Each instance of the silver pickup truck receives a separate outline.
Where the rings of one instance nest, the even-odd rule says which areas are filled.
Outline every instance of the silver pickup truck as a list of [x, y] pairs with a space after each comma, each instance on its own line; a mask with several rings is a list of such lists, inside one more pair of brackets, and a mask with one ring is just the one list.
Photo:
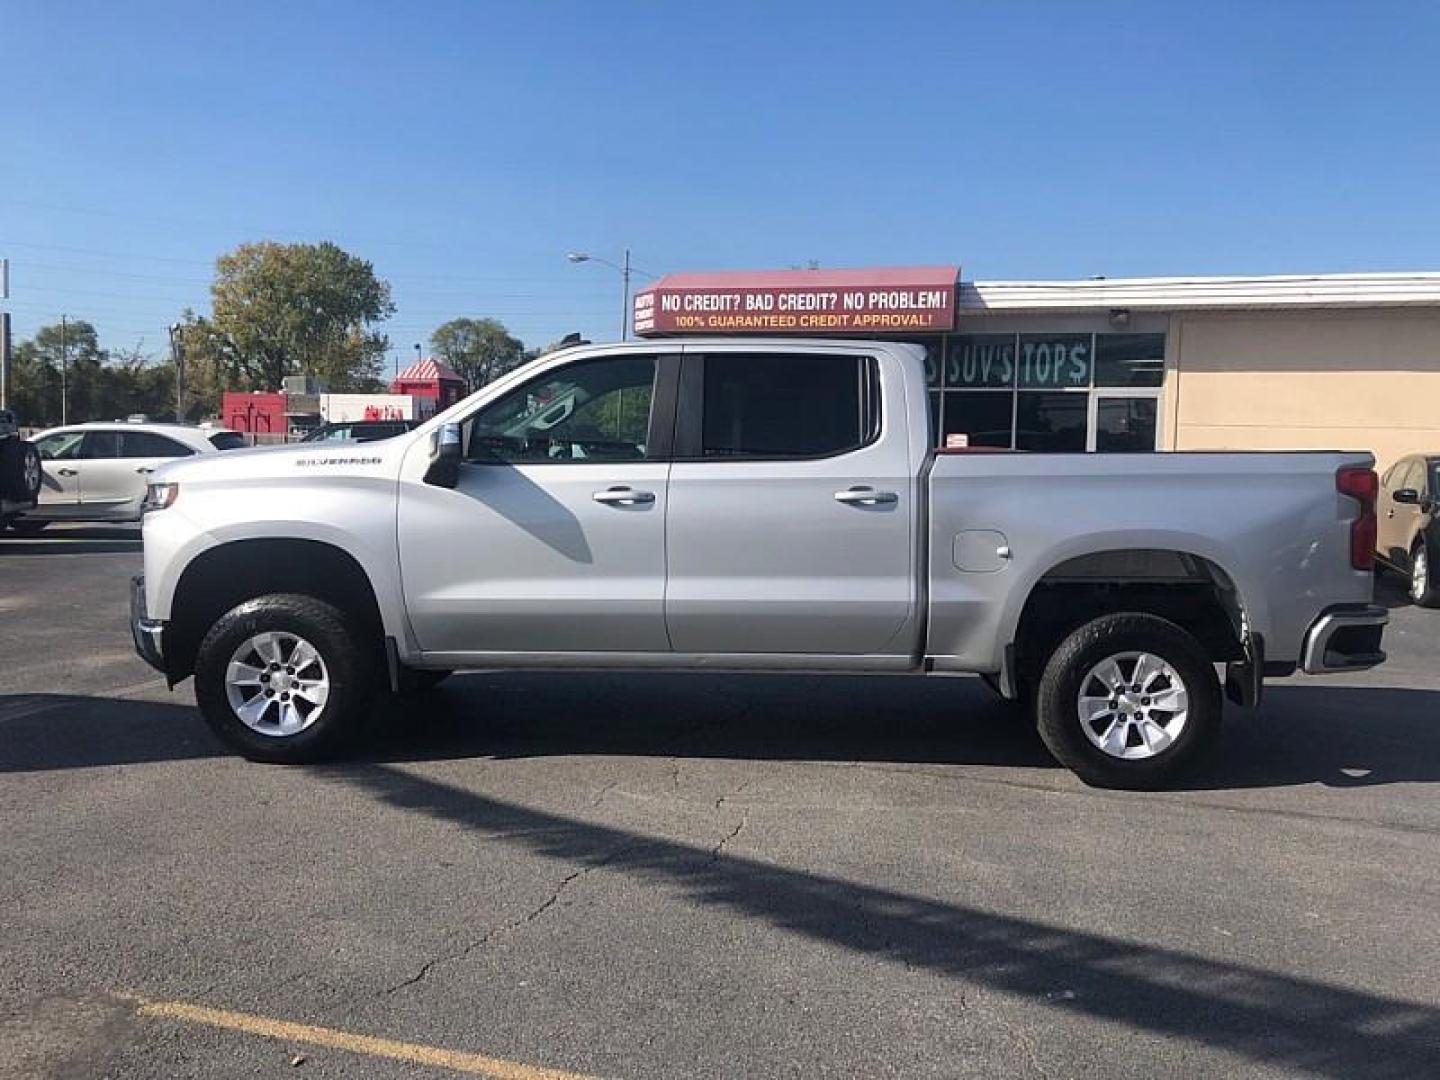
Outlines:
[[687, 340], [564, 349], [515, 371], [409, 433], [378, 442], [235, 451], [167, 466], [153, 478], [144, 519], [145, 574], [132, 589], [133, 634], [139, 652], [174, 683], [193, 674], [199, 707], [224, 743], [253, 759], [298, 763], [336, 752], [378, 692], [426, 690], [457, 669], [591, 668], [982, 675], [997, 693], [1028, 708], [1053, 755], [1090, 784], [1139, 788], [1160, 786], [1216, 742], [1224, 692], [1237, 704], [1255, 704], [1266, 676], [1360, 670], [1380, 663], [1385, 611], [1372, 605], [1376, 480], [1368, 453], [1017, 454], [935, 451], [922, 350], [893, 342]]

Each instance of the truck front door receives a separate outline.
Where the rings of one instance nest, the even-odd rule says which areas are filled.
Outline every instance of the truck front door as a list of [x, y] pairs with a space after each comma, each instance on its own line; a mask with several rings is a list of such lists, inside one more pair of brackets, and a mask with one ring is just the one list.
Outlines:
[[[463, 423], [464, 456], [454, 490], [414, 481], [402, 481], [399, 511], [399, 551], [407, 611], [420, 648], [428, 653], [506, 653], [665, 652], [670, 648], [664, 625], [665, 541], [669, 443], [679, 356], [667, 358], [630, 351], [552, 368], [481, 408]], [[667, 379], [670, 392], [655, 392]]]
[[914, 530], [917, 462], [910, 462], [902, 369], [857, 351], [767, 351], [739, 345], [706, 348], [705, 355], [684, 355], [667, 531], [666, 622], [675, 651], [710, 654], [792, 654], [906, 657], [915, 646], [913, 627], [918, 604]]

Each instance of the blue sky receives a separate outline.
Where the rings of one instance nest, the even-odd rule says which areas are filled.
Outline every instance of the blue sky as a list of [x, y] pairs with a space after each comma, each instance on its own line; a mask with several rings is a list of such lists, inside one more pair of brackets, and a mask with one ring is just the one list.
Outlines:
[[62, 314], [94, 320], [106, 345], [160, 349], [165, 327], [185, 306], [205, 310], [213, 257], [247, 239], [332, 240], [369, 260], [392, 283], [399, 311], [386, 328], [401, 353], [451, 315], [496, 315], [531, 345], [577, 330], [601, 340], [619, 333], [619, 277], [600, 265], [568, 265], [564, 252], [580, 248], [617, 260], [627, 243], [645, 271], [960, 262], [968, 279], [1440, 268], [1440, 6], [1417, 3], [846, 3], [363, 3], [358, 0], [171, 4], [0, 0], [3, 85], [0, 98], [0, 255], [10, 257], [17, 338]]

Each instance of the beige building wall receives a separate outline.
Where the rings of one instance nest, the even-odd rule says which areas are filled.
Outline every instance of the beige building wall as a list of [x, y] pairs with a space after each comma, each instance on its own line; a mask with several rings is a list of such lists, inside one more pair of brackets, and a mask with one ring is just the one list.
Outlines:
[[1391, 309], [1360, 312], [1300, 311], [1189, 313], [1172, 315], [1165, 443], [1174, 449], [1363, 449], [1373, 451], [1381, 470], [1406, 453], [1424, 450], [1440, 453], [1440, 311]]

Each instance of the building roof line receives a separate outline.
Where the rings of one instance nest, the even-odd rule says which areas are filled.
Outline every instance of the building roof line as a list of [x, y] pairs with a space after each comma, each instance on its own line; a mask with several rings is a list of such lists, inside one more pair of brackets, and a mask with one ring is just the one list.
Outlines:
[[1440, 306], [1440, 271], [1285, 275], [1213, 276], [962, 282], [959, 287], [957, 310], [971, 314], [1006, 311], [1112, 308], [1191, 309], [1232, 309], [1421, 306]]

